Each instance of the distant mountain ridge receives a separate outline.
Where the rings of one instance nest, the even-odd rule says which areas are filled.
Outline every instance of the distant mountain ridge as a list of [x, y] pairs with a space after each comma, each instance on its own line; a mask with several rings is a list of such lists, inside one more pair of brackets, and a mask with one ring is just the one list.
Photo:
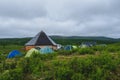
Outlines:
[[85, 39], [98, 40], [120, 40], [120, 38], [117, 39], [108, 37], [98, 36], [57, 36], [54, 35], [50, 36], [51, 38], [64, 39]]
[[[57, 39], [84, 39], [97, 40], [115, 40], [120, 41], [120, 38], [113, 38], [101, 36], [61, 36], [57, 35], [53, 35], [49, 37], [52, 37], [50, 38]], [[33, 37], [25, 37], [23, 38], [0, 38], [1, 39], [7, 40], [8, 39], [29, 39]]]
[[[109, 44], [116, 43], [120, 42], [120, 38], [117, 39], [113, 38], [106, 37], [92, 36], [59, 36], [53, 35], [51, 36], [50, 36], [56, 43], [65, 45], [72, 44], [77, 44], [78, 45], [82, 43], [83, 42], [89, 42], [87, 41], [92, 42], [97, 42], [99, 44]], [[25, 45], [25, 43], [26, 43], [33, 37], [26, 37], [22, 38], [1, 38], [0, 41], [0, 45]]]

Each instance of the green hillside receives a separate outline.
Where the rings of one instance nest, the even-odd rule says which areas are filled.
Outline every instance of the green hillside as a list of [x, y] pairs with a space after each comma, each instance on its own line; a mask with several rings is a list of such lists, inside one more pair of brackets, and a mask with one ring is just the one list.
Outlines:
[[[96, 46], [85, 48], [81, 48], [73, 49], [69, 51], [63, 50], [58, 50], [51, 54], [38, 54], [34, 53], [31, 57], [25, 58], [26, 53], [27, 53], [24, 49], [24, 44], [32, 38], [24, 38], [4, 39], [0, 39], [0, 80], [119, 80], [120, 78], [120, 44], [119, 40], [115, 40], [111, 39], [107, 40], [97, 40], [89, 39], [69, 38], [64, 38], [52, 37], [52, 39], [53, 39], [58, 43], [66, 45], [67, 44], [79, 44], [84, 41], [95, 41], [99, 43], [105, 43], [108, 45], [106, 46]], [[19, 50], [22, 54], [22, 56], [9, 59], [7, 59], [8, 53], [13, 50]]]
[[[62, 36], [51, 36], [51, 37], [56, 43], [65, 45], [72, 44], [79, 45], [83, 42], [87, 42], [85, 41], [92, 42], [97, 42], [99, 44], [108, 44], [120, 42], [120, 39], [109, 38], [105, 37], [87, 37], [73, 36], [68, 37]], [[4, 45], [23, 45], [31, 39], [32, 38], [3, 38], [5, 39], [0, 39], [0, 45], [6, 46]]]
[[[120, 78], [120, 43], [114, 43], [116, 44], [111, 44], [105, 47], [101, 46], [97, 46], [89, 48], [82, 48], [74, 49], [70, 51], [63, 51], [65, 50], [56, 51], [55, 53], [51, 54], [33, 54], [31, 57], [27, 58], [24, 57], [26, 53], [27, 52], [22, 49], [23, 48], [25, 47], [23, 46], [10, 45], [5, 47], [0, 46], [0, 73], [0, 80], [119, 80]], [[9, 51], [13, 50], [14, 49], [21, 51], [23, 53], [22, 57], [18, 57], [10, 59], [8, 59], [6, 58], [8, 54]], [[3, 53], [1, 53], [1, 52], [5, 52]]]

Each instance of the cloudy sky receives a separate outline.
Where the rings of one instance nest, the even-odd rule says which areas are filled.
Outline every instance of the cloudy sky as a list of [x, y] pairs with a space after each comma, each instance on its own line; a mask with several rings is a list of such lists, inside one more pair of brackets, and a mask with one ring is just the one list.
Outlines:
[[103, 36], [116, 38], [120, 38], [120, 0], [0, 0], [0, 38], [4, 38], [25, 37], [31, 37], [35, 35], [42, 30], [46, 32], [49, 35], [56, 35], [75, 36]]

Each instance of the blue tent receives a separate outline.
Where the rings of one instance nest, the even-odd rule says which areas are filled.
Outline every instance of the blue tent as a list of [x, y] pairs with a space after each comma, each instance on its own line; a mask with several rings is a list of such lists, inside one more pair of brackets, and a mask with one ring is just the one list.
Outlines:
[[64, 50], [72, 50], [72, 46], [70, 45], [68, 45], [64, 47]]
[[50, 47], [46, 46], [46, 47], [40, 49], [40, 53], [45, 54], [49, 53], [53, 53], [54, 52]]
[[13, 58], [17, 56], [21, 56], [22, 55], [18, 50], [14, 50], [12, 51], [11, 51], [7, 57], [8, 58]]

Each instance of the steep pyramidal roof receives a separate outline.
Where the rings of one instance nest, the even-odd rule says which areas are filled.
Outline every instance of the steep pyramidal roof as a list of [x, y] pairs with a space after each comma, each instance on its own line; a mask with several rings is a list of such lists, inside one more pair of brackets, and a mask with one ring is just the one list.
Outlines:
[[50, 37], [45, 34], [46, 33], [42, 31], [39, 33], [34, 37], [27, 43], [24, 45], [29, 46], [34, 46], [47, 45], [57, 45]]

